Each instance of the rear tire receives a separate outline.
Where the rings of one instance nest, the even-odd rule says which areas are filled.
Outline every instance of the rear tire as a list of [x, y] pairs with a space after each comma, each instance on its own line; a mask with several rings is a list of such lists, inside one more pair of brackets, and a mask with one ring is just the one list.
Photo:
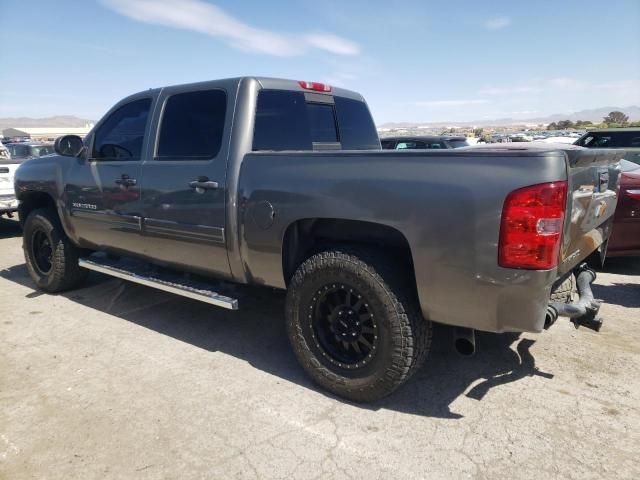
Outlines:
[[79, 267], [78, 260], [83, 251], [69, 241], [63, 229], [56, 212], [53, 208], [41, 208], [31, 212], [25, 222], [23, 232], [23, 246], [27, 268], [31, 277], [39, 289], [52, 293], [59, 292], [77, 287], [86, 279], [88, 271]]
[[432, 332], [431, 323], [422, 318], [416, 301], [415, 288], [406, 277], [377, 251], [363, 248], [348, 248], [344, 247], [321, 252], [307, 259], [296, 271], [289, 286], [286, 306], [287, 332], [295, 354], [307, 374], [318, 384], [339, 396], [358, 402], [374, 401], [391, 393], [408, 380], [422, 365], [429, 350]]

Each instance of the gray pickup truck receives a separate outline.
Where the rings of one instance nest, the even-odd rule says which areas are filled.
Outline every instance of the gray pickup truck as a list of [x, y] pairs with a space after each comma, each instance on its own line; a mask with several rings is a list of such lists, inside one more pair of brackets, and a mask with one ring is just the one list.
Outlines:
[[[287, 289], [286, 314], [287, 332], [296, 355], [305, 371], [320, 385], [341, 396], [357, 401], [374, 401], [398, 388], [422, 365], [430, 346], [432, 321], [456, 326], [455, 344], [462, 353], [474, 352], [474, 329], [496, 332], [540, 332], [562, 315], [597, 330], [601, 324], [590, 286], [595, 276], [582, 262], [598, 248], [604, 252], [617, 199], [619, 151], [553, 145], [468, 148], [444, 151], [383, 151], [367, 106], [360, 94], [318, 83], [247, 77], [152, 89], [130, 96], [114, 106], [84, 139], [68, 135], [55, 142], [57, 155], [23, 163], [16, 172], [15, 188], [24, 229], [24, 250], [29, 274], [42, 291], [57, 292], [79, 286], [90, 269], [235, 310], [243, 300], [226, 287], [233, 282]], [[574, 281], [580, 297], [571, 302]]]

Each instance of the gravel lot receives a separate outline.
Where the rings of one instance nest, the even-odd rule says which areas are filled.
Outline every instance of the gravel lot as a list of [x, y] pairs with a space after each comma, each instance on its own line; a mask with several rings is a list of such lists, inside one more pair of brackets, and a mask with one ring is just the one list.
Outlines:
[[607, 301], [601, 311], [606, 320], [601, 333], [575, 329], [564, 319], [542, 335], [477, 335], [478, 354], [471, 359], [458, 357], [451, 348], [451, 331], [443, 326], [436, 329], [433, 350], [424, 368], [401, 391], [374, 405], [353, 405], [317, 390], [302, 373], [289, 348], [283, 327], [283, 293], [250, 290], [251, 300], [242, 300], [240, 312], [231, 312], [93, 273], [86, 288], [55, 297], [35, 291], [23, 263], [20, 233], [15, 222], [0, 219], [0, 479], [204, 478], [309, 479], [516, 478], [636, 479], [640, 477], [640, 344], [640, 259], [613, 261], [597, 279], [596, 296]]

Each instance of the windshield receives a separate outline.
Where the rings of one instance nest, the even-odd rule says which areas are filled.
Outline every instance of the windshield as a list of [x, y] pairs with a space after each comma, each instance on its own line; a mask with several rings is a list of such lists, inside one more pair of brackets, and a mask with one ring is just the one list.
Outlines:
[[31, 148], [32, 156], [39, 157], [46, 155], [53, 154], [54, 150], [53, 146], [48, 145], [45, 145], [41, 146], [32, 146]]
[[625, 160], [624, 159], [620, 161], [620, 170], [623, 172], [629, 172], [640, 169], [640, 165], [627, 160]]

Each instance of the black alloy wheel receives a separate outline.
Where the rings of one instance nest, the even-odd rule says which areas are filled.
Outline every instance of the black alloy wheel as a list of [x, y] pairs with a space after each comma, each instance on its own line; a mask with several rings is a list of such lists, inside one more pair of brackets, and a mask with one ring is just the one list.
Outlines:
[[317, 291], [313, 298], [312, 313], [309, 318], [312, 335], [317, 347], [326, 359], [337, 366], [350, 369], [363, 367], [374, 358], [378, 344], [378, 326], [374, 314], [370, 311], [368, 302], [354, 287], [339, 283], [326, 285]]

